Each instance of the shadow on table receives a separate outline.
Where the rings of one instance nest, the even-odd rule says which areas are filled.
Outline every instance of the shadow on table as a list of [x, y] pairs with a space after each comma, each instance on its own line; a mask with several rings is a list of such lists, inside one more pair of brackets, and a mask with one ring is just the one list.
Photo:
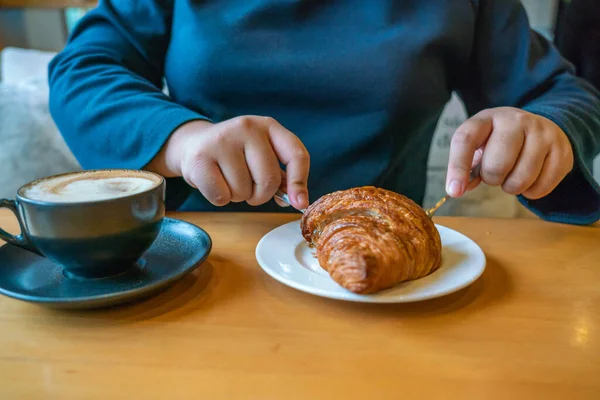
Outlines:
[[109, 308], [93, 310], [77, 311], [53, 311], [67, 317], [78, 317], [87, 323], [95, 321], [102, 324], [130, 324], [159, 317], [161, 322], [171, 322], [185, 317], [192, 313], [205, 311], [213, 307], [220, 306], [224, 303], [245, 293], [250, 287], [252, 280], [250, 276], [254, 268], [246, 268], [244, 263], [237, 262], [234, 257], [222, 257], [217, 254], [213, 254], [195, 271], [187, 275], [164, 291], [146, 299], [142, 299], [137, 302]]
[[137, 301], [112, 307], [88, 310], [58, 310], [50, 311], [68, 317], [84, 317], [86, 323], [95, 320], [118, 324], [120, 323], [127, 324], [169, 315], [166, 320], [177, 318], [186, 314], [191, 310], [187, 306], [193, 303], [195, 308], [201, 307], [204, 302], [199, 297], [209, 298], [211, 289], [209, 284], [213, 278], [214, 268], [210, 261], [206, 261], [196, 270], [186, 275], [169, 287], [149, 297], [137, 300]]
[[276, 290], [269, 290], [277, 297], [288, 297], [288, 300], [299, 302], [310, 308], [318, 309], [324, 313], [350, 313], [354, 317], [369, 318], [391, 317], [398, 318], [428, 318], [434, 316], [452, 315], [453, 318], [483, 311], [509, 298], [514, 290], [514, 286], [508, 271], [493, 258], [488, 258], [486, 268], [481, 277], [469, 286], [454, 293], [434, 299], [411, 303], [383, 304], [356, 303], [322, 298], [301, 292], [276, 283], [278, 286]]

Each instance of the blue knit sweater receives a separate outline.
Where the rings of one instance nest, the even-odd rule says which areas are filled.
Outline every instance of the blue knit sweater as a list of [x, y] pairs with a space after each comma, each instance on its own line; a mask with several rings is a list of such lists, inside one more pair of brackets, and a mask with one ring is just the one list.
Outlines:
[[[104, 0], [77, 25], [65, 49], [52, 61], [49, 71], [51, 112], [65, 139], [84, 168], [142, 168], [155, 156], [172, 132], [181, 124], [198, 118], [216, 122], [244, 114], [272, 116], [301, 138], [311, 155], [310, 194], [312, 199], [334, 190], [369, 184], [390, 188], [421, 203], [425, 189], [427, 158], [436, 123], [453, 90], [459, 93], [471, 115], [484, 108], [512, 106], [545, 116], [559, 125], [570, 136], [576, 155], [576, 167], [553, 193], [537, 201], [520, 200], [544, 219], [585, 225], [600, 219], [600, 189], [591, 177], [591, 162], [600, 149], [600, 99], [592, 87], [574, 76], [569, 66], [546, 40], [530, 30], [526, 14], [518, 0], [327, 0], [230, 0], [208, 1], [180, 0]], [[185, 210], [211, 210], [215, 208], [178, 178], [168, 180], [168, 206]], [[231, 204], [221, 210], [278, 210], [274, 202], [254, 209], [244, 204]], [[169, 96], [160, 91], [166, 79]]]

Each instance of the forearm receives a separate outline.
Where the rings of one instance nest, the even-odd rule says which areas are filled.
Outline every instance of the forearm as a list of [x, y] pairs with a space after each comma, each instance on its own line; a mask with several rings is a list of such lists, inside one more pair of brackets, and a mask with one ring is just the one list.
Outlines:
[[177, 128], [187, 122], [204, 117], [173, 102], [148, 80], [118, 64], [109, 51], [98, 50], [93, 54], [84, 54], [83, 50], [75, 49], [68, 49], [56, 57], [50, 67], [50, 111], [65, 140], [84, 168], [141, 168], [151, 160]]
[[52, 61], [49, 67], [50, 111], [65, 140], [84, 168], [142, 168], [154, 158], [174, 131], [182, 125], [192, 120], [205, 119], [202, 115], [178, 104], [162, 92], [165, 57], [169, 45], [172, 1], [139, 0], [135, 3], [107, 0], [85, 15], [74, 31], [66, 47]]
[[600, 95], [591, 85], [569, 73], [564, 73], [554, 78], [546, 91], [534, 99], [524, 104], [522, 108], [526, 110], [543, 116], [555, 122], [569, 137], [572, 143], [576, 157], [587, 169], [591, 169], [593, 160], [600, 151]]
[[592, 177], [592, 164], [595, 157], [600, 151], [600, 99], [593, 87], [573, 76], [565, 75], [557, 78], [553, 86], [542, 95], [530, 102], [524, 105], [524, 109], [545, 117], [556, 123], [565, 133], [569, 137], [573, 150], [575, 161], [573, 169], [551, 194], [539, 200], [529, 200], [520, 195], [519, 200], [532, 211], [541, 217], [552, 221], [563, 222], [585, 225], [596, 222], [600, 217], [600, 187]]

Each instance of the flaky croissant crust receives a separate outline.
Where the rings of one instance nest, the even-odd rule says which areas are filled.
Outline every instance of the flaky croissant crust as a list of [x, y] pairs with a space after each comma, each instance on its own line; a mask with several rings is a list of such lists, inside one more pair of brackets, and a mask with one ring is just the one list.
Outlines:
[[430, 274], [439, 268], [441, 263], [441, 241], [439, 233], [434, 224], [421, 207], [407, 197], [385, 189], [366, 186], [334, 192], [320, 198], [308, 207], [301, 221], [302, 235], [309, 245], [316, 248], [317, 257], [320, 264], [339, 285], [353, 292], [363, 294], [372, 293], [391, 287], [400, 282], [418, 279]]

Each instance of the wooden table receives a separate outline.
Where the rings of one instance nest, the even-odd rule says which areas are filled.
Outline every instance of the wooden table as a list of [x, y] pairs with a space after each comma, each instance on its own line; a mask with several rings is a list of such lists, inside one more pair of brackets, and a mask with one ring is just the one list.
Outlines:
[[[600, 399], [600, 228], [557, 225], [536, 220], [490, 220], [439, 218], [437, 222], [464, 233], [480, 244], [489, 259], [485, 274], [471, 286], [450, 296], [421, 303], [388, 306], [346, 303], [308, 295], [282, 285], [264, 274], [255, 261], [254, 247], [265, 232], [297, 216], [253, 215], [220, 214], [177, 214], [172, 216], [192, 221], [210, 232], [215, 244], [208, 263], [159, 296], [128, 307], [92, 312], [60, 312], [0, 296], [0, 398], [5, 399], [275, 399], [510, 399]], [[5, 213], [0, 213], [0, 225], [15, 228], [17, 224]]]

